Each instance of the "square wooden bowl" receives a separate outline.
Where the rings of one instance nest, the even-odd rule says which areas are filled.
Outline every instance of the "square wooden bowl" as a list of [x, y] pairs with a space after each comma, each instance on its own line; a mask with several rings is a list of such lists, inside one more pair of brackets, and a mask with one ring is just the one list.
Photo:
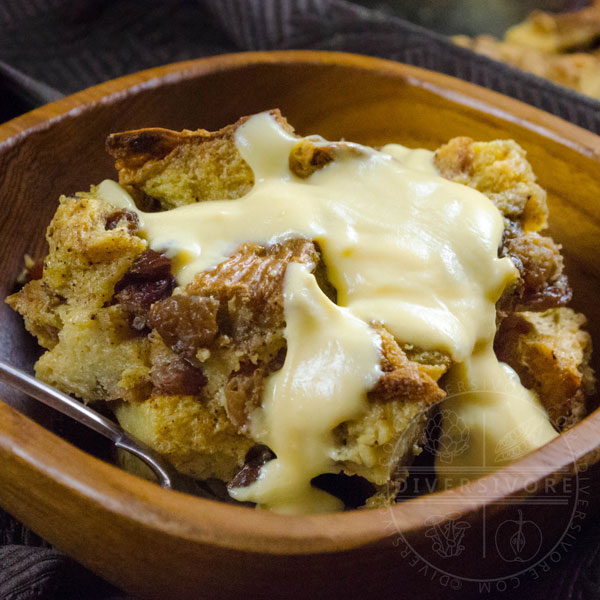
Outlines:
[[[481, 480], [455, 490], [414, 498], [387, 509], [350, 511], [338, 514], [289, 517], [218, 503], [164, 490], [134, 477], [79, 450], [33, 421], [45, 417], [33, 405], [4, 389], [0, 410], [0, 504], [47, 540], [128, 592], [145, 598], [296, 597], [422, 597], [427, 586], [433, 597], [485, 581], [493, 588], [548, 554], [575, 518], [547, 485], [577, 487], [585, 470], [600, 459], [600, 412], [591, 413], [583, 422], [524, 459]], [[104, 83], [34, 111], [0, 126], [0, 200], [2, 208], [2, 297], [12, 291], [26, 252], [37, 257], [44, 255], [44, 231], [55, 210], [59, 194], [89, 189], [89, 185], [117, 175], [103, 145], [110, 132], [150, 126], [216, 129], [246, 115], [278, 106], [298, 132], [377, 145], [393, 142], [433, 149], [455, 136], [466, 135], [478, 140], [512, 138], [524, 147], [542, 186], [549, 192], [551, 233], [562, 246], [574, 290], [574, 307], [587, 315], [596, 346], [600, 348], [600, 163], [600, 138], [530, 106], [452, 78], [389, 61], [346, 54], [296, 51], [229, 55], [165, 66]], [[1, 305], [0, 357], [29, 369], [36, 351], [19, 318]], [[537, 555], [518, 560], [498, 546], [498, 531], [534, 531], [531, 517], [518, 516], [535, 499], [536, 526], [544, 538]], [[436, 536], [451, 543], [444, 553], [436, 544]]]

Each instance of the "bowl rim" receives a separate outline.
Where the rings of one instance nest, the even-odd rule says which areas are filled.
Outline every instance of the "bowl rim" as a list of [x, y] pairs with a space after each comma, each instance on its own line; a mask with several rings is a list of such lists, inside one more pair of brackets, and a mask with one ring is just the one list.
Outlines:
[[[488, 503], [501, 500], [524, 490], [528, 482], [523, 480], [522, 469], [536, 469], [536, 483], [560, 471], [564, 476], [584, 469], [599, 457], [600, 408], [574, 427], [524, 458], [498, 471], [462, 487], [415, 498], [387, 508], [329, 514], [287, 516], [234, 506], [164, 490], [84, 453], [0, 401], [0, 458], [17, 463], [22, 468], [35, 471], [46, 484], [58, 484], [74, 498], [83, 498], [101, 508], [115, 513], [143, 528], [159, 529], [167, 535], [221, 548], [275, 554], [303, 554], [341, 551], [396, 538], [424, 527], [435, 503], [442, 495], [450, 512], [463, 514], [481, 512]], [[446, 99], [519, 125], [598, 161], [600, 157], [600, 137], [588, 131], [519, 101], [449, 76], [388, 60], [347, 53], [312, 51], [270, 51], [220, 55], [156, 67], [96, 85], [20, 116], [0, 126], [0, 153], [26, 136], [49, 127], [58, 120], [76, 117], [98, 103], [109, 104], [126, 94], [134, 95], [146, 89], [195, 78], [206, 74], [259, 64], [320, 64], [356, 68], [404, 79], [408, 84], [426, 89]], [[52, 448], [52, 452], [40, 452], [40, 446]]]

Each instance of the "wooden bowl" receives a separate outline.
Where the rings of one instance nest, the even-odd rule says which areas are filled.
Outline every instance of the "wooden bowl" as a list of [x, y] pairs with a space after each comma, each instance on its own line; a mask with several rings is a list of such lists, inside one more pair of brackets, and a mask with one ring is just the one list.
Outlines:
[[[555, 540], [578, 524], [572, 505], [582, 499], [584, 470], [600, 459], [600, 413], [595, 412], [571, 430], [524, 459], [488, 477], [455, 490], [414, 498], [388, 509], [351, 511], [339, 514], [290, 517], [217, 503], [165, 490], [134, 477], [81, 451], [8, 405], [12, 404], [41, 421], [48, 415], [5, 389], [0, 409], [0, 505], [52, 543], [129, 593], [149, 598], [344, 596], [414, 597], [430, 587], [430, 597], [445, 596], [449, 590], [483, 585], [483, 590], [500, 589], [539, 559], [548, 560]], [[0, 126], [0, 156], [3, 254], [2, 295], [10, 293], [21, 268], [24, 253], [42, 256], [44, 230], [54, 212], [59, 194], [82, 190], [116, 173], [103, 145], [109, 132], [149, 126], [216, 129], [244, 115], [278, 106], [298, 131], [378, 145], [391, 141], [433, 149], [457, 134], [479, 139], [514, 138], [524, 147], [542, 186], [548, 190], [553, 237], [562, 244], [574, 289], [574, 306], [588, 315], [596, 346], [600, 347], [600, 264], [597, 259], [600, 235], [600, 138], [546, 113], [484, 89], [442, 75], [388, 61], [345, 54], [306, 52], [273, 52], [222, 56], [165, 66], [105, 83], [41, 108]], [[2, 358], [30, 368], [36, 350], [17, 316], [1, 306], [0, 353]], [[502, 535], [526, 531], [543, 534], [543, 550], [524, 558], [502, 548]]]

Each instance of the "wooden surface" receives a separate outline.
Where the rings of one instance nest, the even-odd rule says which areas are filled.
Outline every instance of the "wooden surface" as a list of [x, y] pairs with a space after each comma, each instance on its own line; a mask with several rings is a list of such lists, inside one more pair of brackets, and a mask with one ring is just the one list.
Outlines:
[[[103, 143], [109, 132], [149, 126], [215, 129], [248, 114], [277, 106], [301, 134], [315, 133], [375, 145], [392, 141], [433, 149], [457, 134], [483, 140], [514, 137], [525, 149], [542, 186], [549, 191], [552, 236], [562, 243], [575, 293], [574, 306], [588, 315], [596, 347], [600, 346], [600, 263], [597, 259], [600, 219], [599, 137], [511, 99], [441, 75], [382, 60], [334, 53], [282, 52], [223, 56], [166, 66], [105, 83], [0, 125], [0, 193], [3, 253], [0, 296], [11, 292], [25, 253], [43, 256], [43, 232], [55, 209], [59, 194], [83, 189], [115, 174]], [[433, 596], [445, 597], [445, 586], [429, 581], [402, 549], [406, 541], [428, 561], [432, 556], [427, 519], [436, 514], [459, 514], [474, 533], [490, 527], [507, 517], [506, 498], [533, 493], [554, 472], [556, 481], [599, 460], [600, 413], [596, 412], [579, 425], [529, 457], [495, 475], [456, 490], [414, 499], [387, 509], [301, 517], [286, 517], [215, 503], [167, 491], [137, 479], [78, 450], [5, 404], [0, 402], [0, 504], [48, 540], [127, 591], [148, 598], [288, 597], [346, 593], [347, 597], [412, 597], [429, 585]], [[0, 357], [29, 368], [38, 352], [16, 316], [4, 305], [0, 310]], [[49, 424], [48, 414], [4, 389], [3, 398], [42, 423]], [[544, 533], [557, 527], [556, 506], [543, 508]], [[470, 548], [460, 561], [478, 560]]]

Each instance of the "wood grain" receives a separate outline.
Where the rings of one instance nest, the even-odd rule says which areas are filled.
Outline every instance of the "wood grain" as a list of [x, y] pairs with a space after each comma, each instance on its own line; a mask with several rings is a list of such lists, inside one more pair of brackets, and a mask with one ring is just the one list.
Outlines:
[[[600, 227], [599, 137], [516, 101], [445, 76], [383, 60], [334, 53], [278, 52], [222, 56], [166, 66], [108, 82], [44, 107], [0, 126], [0, 190], [3, 254], [0, 295], [9, 293], [21, 268], [23, 254], [44, 255], [43, 234], [60, 194], [78, 191], [115, 174], [103, 143], [109, 132], [149, 126], [214, 129], [254, 112], [278, 106], [298, 131], [377, 145], [392, 141], [433, 148], [459, 134], [479, 139], [514, 138], [525, 148], [542, 185], [549, 191], [552, 235], [562, 243], [575, 289], [575, 306], [587, 314], [596, 344], [600, 348], [600, 265], [597, 258]], [[530, 495], [552, 476], [558, 481], [600, 460], [600, 415], [597, 411], [573, 429], [520, 462], [467, 487], [410, 500], [389, 510], [357, 511], [328, 516], [286, 517], [215, 503], [167, 491], [137, 479], [76, 449], [6, 404], [0, 402], [0, 503], [11, 513], [84, 564], [133, 594], [150, 598], [279, 597], [344, 594], [348, 597], [411, 597], [429, 587], [432, 597], [444, 597], [447, 589], [418, 572], [416, 553], [433, 560], [430, 539], [424, 536], [430, 516], [458, 514], [475, 531], [490, 528], [506, 519], [508, 498]], [[0, 357], [29, 368], [37, 353], [18, 318], [4, 305], [0, 310]], [[3, 390], [3, 398], [45, 424], [48, 418], [22, 399]], [[547, 506], [540, 513], [545, 533], [556, 530], [560, 507]], [[466, 552], [461, 561], [478, 561]], [[511, 566], [494, 564], [499, 573]], [[413, 549], [403, 550], [406, 538]]]

